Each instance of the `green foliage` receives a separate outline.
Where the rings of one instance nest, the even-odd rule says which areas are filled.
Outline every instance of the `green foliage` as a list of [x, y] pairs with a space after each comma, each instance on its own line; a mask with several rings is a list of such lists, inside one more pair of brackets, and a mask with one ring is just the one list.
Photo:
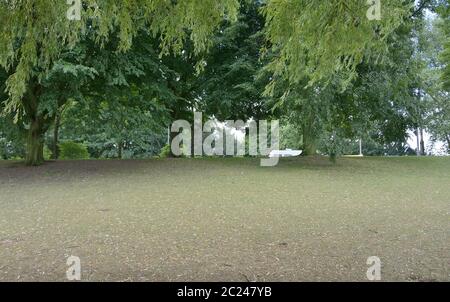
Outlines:
[[23, 128], [13, 124], [13, 120], [11, 115], [0, 115], [0, 159], [4, 159], [25, 158], [25, 139], [24, 132]]
[[46, 160], [50, 160], [52, 156], [52, 152], [51, 151], [46, 144], [44, 147], [43, 153], [45, 161]]
[[[205, 51], [210, 43], [210, 37], [224, 18], [234, 19], [238, 8], [238, 2], [234, 0], [193, 0], [175, 1], [155, 0], [151, 1], [143, 0], [87, 0], [83, 1], [83, 10], [81, 14], [81, 21], [72, 21], [67, 18], [67, 11], [69, 7], [65, 1], [41, 0], [33, 1], [0, 1], [0, 66], [4, 67], [9, 71], [13, 71], [7, 82], [7, 88], [10, 95], [7, 110], [16, 110], [20, 108], [21, 100], [27, 90], [27, 82], [33, 77], [33, 73], [38, 70], [46, 72], [59, 57], [62, 51], [75, 45], [87, 31], [92, 31], [96, 42], [103, 46], [114, 34], [118, 40], [118, 50], [124, 51], [130, 48], [134, 38], [141, 28], [147, 28], [153, 35], [161, 38], [161, 44], [162, 53], [180, 52], [184, 43], [188, 40], [192, 41], [196, 54]], [[43, 78], [39, 73], [38, 78]]]
[[[356, 69], [359, 64], [365, 61], [373, 62], [382, 59], [387, 52], [387, 38], [408, 18], [414, 1], [383, 0], [382, 5], [381, 20], [370, 20], [366, 17], [369, 6], [366, 1], [356, 0], [269, 0], [263, 10], [266, 20], [266, 35], [272, 46], [272, 51], [277, 54], [267, 68], [274, 74], [274, 82], [280, 78], [287, 79], [290, 84], [299, 84], [306, 76], [311, 84], [324, 80], [328, 81], [336, 74], [340, 72], [343, 84], [356, 77]], [[274, 83], [268, 87], [267, 93], [272, 93], [274, 88]]]
[[438, 11], [440, 15], [441, 21], [439, 28], [441, 32], [442, 38], [442, 42], [443, 50], [440, 56], [441, 63], [443, 64], [442, 75], [441, 80], [442, 78], [443, 87], [446, 91], [450, 93], [450, 1], [447, 0], [447, 3], [443, 3], [439, 6]]
[[257, 1], [241, 1], [241, 8], [236, 23], [225, 22], [219, 32], [215, 37], [212, 47], [205, 59], [206, 65], [203, 71], [199, 76], [196, 85], [199, 97], [201, 110], [208, 115], [213, 115], [220, 120], [244, 120], [252, 118], [256, 120], [266, 118], [268, 111], [263, 93], [265, 87], [269, 81], [269, 77], [262, 69], [266, 60], [261, 60], [261, 50], [264, 45], [264, 36], [263, 32], [264, 20], [260, 13], [261, 3]]
[[302, 149], [302, 141], [301, 130], [298, 124], [291, 123], [284, 121], [283, 120], [280, 130], [280, 148], [283, 149]]
[[72, 141], [67, 141], [59, 144], [60, 153], [60, 157], [61, 159], [70, 160], [74, 160], [89, 159], [89, 154], [87, 148], [84, 144], [77, 143]]
[[[163, 0], [83, 1], [82, 21], [67, 21], [65, 1], [36, 0], [32, 1], [1, 1], [0, 7], [0, 111], [4, 113], [0, 118], [0, 156], [4, 158], [25, 157], [30, 164], [39, 164], [48, 153], [40, 143], [45, 136], [48, 147], [53, 144], [54, 135], [64, 141], [84, 141], [91, 156], [97, 158], [136, 158], [149, 157], [170, 151], [165, 147], [167, 126], [174, 120], [192, 118], [192, 110], [198, 110], [222, 120], [278, 118], [282, 120], [282, 147], [303, 149], [306, 154], [322, 153], [332, 155], [354, 153], [346, 148], [362, 136], [368, 146], [366, 151], [375, 154], [402, 154], [409, 151], [405, 146], [408, 129], [425, 128], [433, 140], [450, 141], [448, 89], [449, 75], [449, 0], [382, 0], [381, 20], [368, 20], [366, 15], [369, 5], [364, 0], [206, 0], [167, 1]], [[428, 24], [424, 9], [435, 11], [439, 17], [433, 25]], [[25, 153], [24, 142], [38, 147], [30, 159]]]
[[[373, 137], [382, 150], [392, 145], [403, 146], [407, 139], [407, 130], [419, 126], [423, 127], [424, 121], [424, 115], [433, 110], [424, 106], [423, 101], [423, 93], [426, 81], [421, 79], [421, 72], [433, 63], [423, 63], [420, 54], [419, 40], [417, 30], [421, 25], [421, 18], [409, 20], [399, 27], [386, 38], [387, 52], [383, 61], [377, 62], [364, 62], [357, 65], [355, 70], [357, 77], [350, 81], [342, 88], [342, 82], [346, 76], [346, 72], [340, 72], [330, 77], [328, 81], [321, 81], [308, 85], [308, 76], [294, 86], [287, 80], [278, 80], [274, 86], [273, 94], [276, 102], [272, 105], [291, 129], [289, 143], [294, 146], [299, 142], [302, 149], [312, 149], [305, 153], [313, 153], [315, 148], [323, 153], [331, 155], [335, 154], [346, 153], [345, 146], [349, 140], [368, 139]], [[406, 151], [399, 147], [397, 154], [402, 154]], [[428, 77], [427, 81], [434, 81]], [[383, 154], [389, 152], [379, 152]]]
[[63, 138], [76, 140], [81, 139], [88, 143], [90, 152], [94, 157], [123, 158], [150, 157], [157, 154], [164, 143], [166, 129], [163, 125], [167, 123], [168, 117], [167, 108], [176, 97], [170, 87], [170, 82], [175, 76], [174, 72], [161, 62], [157, 50], [158, 45], [146, 31], [142, 31], [135, 37], [133, 45], [127, 53], [118, 53], [114, 51], [115, 42], [107, 43], [104, 49], [97, 49], [91, 41], [85, 41], [85, 52], [91, 53], [82, 63], [96, 71], [96, 77], [81, 89], [82, 98], [66, 110], [63, 118], [65, 122], [61, 129], [61, 134]]
[[169, 145], [165, 145], [161, 150], [159, 154], [160, 159], [161, 158], [165, 158], [170, 157], [171, 153], [171, 146]]
[[[443, 60], [443, 55], [446, 51], [446, 44], [450, 35], [450, 28], [447, 28], [447, 33], [445, 33], [445, 22], [449, 23], [449, 19], [445, 20], [441, 17], [430, 20], [426, 20], [421, 28], [419, 28], [421, 41], [419, 52], [422, 65], [420, 72], [417, 73], [422, 87], [420, 98], [420, 108], [422, 112], [422, 126], [431, 136], [431, 141], [434, 143], [438, 141], [446, 143], [447, 152], [450, 152], [450, 102], [449, 89], [450, 77], [446, 76], [450, 60]], [[445, 6], [442, 3], [438, 10], [441, 13]]]

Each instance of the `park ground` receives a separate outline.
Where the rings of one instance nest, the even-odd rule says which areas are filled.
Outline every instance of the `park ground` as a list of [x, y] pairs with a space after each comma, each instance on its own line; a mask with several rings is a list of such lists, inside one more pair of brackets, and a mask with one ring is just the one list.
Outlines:
[[323, 158], [285, 159], [275, 168], [261, 168], [257, 159], [172, 159], [129, 161], [68, 161], [50, 162], [40, 167], [30, 168], [16, 162], [0, 162], [0, 281], [66, 281], [67, 258], [72, 255], [81, 258], [82, 281], [366, 281], [367, 258], [375, 255], [382, 260], [382, 281], [450, 281], [450, 158], [411, 158], [341, 158], [335, 165]]

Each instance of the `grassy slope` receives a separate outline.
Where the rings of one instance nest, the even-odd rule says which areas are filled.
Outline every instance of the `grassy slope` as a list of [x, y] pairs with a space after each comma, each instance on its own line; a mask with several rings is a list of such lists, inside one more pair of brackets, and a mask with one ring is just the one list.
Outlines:
[[268, 281], [365, 280], [368, 256], [379, 256], [383, 263], [382, 280], [450, 280], [450, 158], [346, 158], [334, 165], [323, 159], [286, 159], [276, 168], [259, 168], [258, 161], [245, 159], [122, 161], [56, 162], [35, 169], [0, 161], [0, 280], [65, 280], [66, 257], [72, 255], [80, 256], [82, 262], [83, 280], [234, 281], [249, 280]]

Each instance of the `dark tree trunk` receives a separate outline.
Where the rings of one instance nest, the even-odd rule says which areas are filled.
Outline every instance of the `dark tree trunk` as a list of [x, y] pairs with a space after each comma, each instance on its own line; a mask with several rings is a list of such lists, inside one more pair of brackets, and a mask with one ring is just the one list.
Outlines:
[[41, 165], [44, 161], [44, 156], [43, 152], [44, 144], [44, 134], [45, 132], [43, 122], [41, 119], [37, 118], [31, 122], [29, 132], [28, 130], [27, 144], [26, 165], [30, 166], [34, 166]]
[[55, 116], [53, 142], [53, 153], [52, 155], [53, 159], [57, 160], [59, 157], [59, 147], [58, 149], [59, 137], [60, 119], [60, 114], [58, 111]]
[[309, 118], [303, 125], [302, 133], [303, 137], [303, 155], [308, 156], [316, 155], [317, 151], [317, 143], [315, 135], [314, 136], [313, 125], [314, 121], [313, 118]]
[[304, 131], [303, 132], [303, 143], [304, 141], [303, 148], [304, 149], [303, 151], [305, 156], [309, 156], [316, 155], [317, 153], [317, 147], [315, 139], [311, 134], [310, 132]]
[[44, 161], [44, 156], [43, 152], [44, 146], [44, 135], [48, 127], [48, 122], [43, 113], [39, 113], [38, 106], [39, 108], [39, 100], [41, 92], [41, 86], [37, 84], [31, 84], [29, 89], [23, 99], [23, 105], [30, 124], [28, 130], [25, 163], [29, 166], [36, 166], [41, 165]]
[[118, 145], [118, 159], [122, 159], [123, 157], [123, 142], [119, 142]]

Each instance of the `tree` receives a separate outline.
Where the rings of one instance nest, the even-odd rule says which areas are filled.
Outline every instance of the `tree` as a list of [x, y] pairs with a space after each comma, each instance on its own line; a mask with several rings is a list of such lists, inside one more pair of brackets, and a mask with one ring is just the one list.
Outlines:
[[331, 80], [335, 74], [339, 73], [344, 86], [355, 76], [357, 66], [364, 61], [376, 61], [383, 58], [386, 53], [386, 38], [400, 26], [411, 13], [411, 8], [414, 1], [381, 0], [380, 16], [367, 16], [374, 9], [376, 13], [378, 2], [371, 8], [365, 1], [355, 0], [338, 0], [334, 1], [324, 0], [270, 0], [264, 8], [266, 23], [266, 34], [272, 50], [278, 54], [271, 63], [269, 68], [274, 74], [272, 85], [267, 88], [270, 93], [273, 89], [276, 81], [280, 78], [287, 79], [290, 84], [297, 84], [303, 82], [306, 75], [311, 83]]
[[308, 76], [297, 85], [292, 85], [286, 80], [282, 83], [279, 79], [277, 84], [274, 88], [275, 96], [278, 101], [275, 105], [292, 129], [298, 129], [297, 140], [306, 155], [315, 155], [318, 149], [321, 153], [336, 155], [341, 154], [350, 140], [358, 140], [362, 138], [366, 141], [373, 141], [382, 146], [397, 145], [405, 145], [407, 138], [407, 130], [413, 123], [411, 112], [416, 108], [414, 104], [414, 95], [417, 90], [415, 83], [417, 71], [413, 54], [414, 47], [412, 36], [411, 24], [404, 24], [387, 38], [388, 55], [380, 62], [364, 62], [359, 64], [355, 70], [357, 77], [351, 81], [343, 88], [341, 83], [346, 74], [337, 73], [327, 81], [323, 81], [308, 85]]
[[170, 87], [170, 83], [177, 74], [164, 64], [163, 60], [159, 57], [157, 40], [152, 38], [148, 31], [143, 29], [137, 35], [131, 48], [125, 53], [119, 53], [114, 51], [117, 47], [118, 40], [112, 38], [101, 50], [90, 40], [82, 41], [79, 47], [84, 49], [84, 56], [83, 64], [95, 71], [96, 76], [80, 89], [81, 100], [74, 102], [63, 117], [65, 123], [61, 133], [67, 139], [88, 143], [95, 156], [117, 157], [122, 158], [125, 152], [134, 156], [144, 153], [144, 149], [150, 149], [149, 140], [156, 142], [153, 138], [166, 131], [163, 125], [167, 123], [170, 108], [177, 97]]
[[266, 92], [279, 100], [275, 105], [300, 132], [298, 136], [305, 154], [315, 154], [318, 148], [333, 153], [338, 153], [339, 140], [350, 139], [358, 139], [366, 133], [377, 134], [379, 142], [388, 146], [394, 142], [401, 145], [406, 141], [408, 129], [414, 122], [423, 126], [423, 115], [416, 101], [422, 88], [416, 76], [421, 69], [414, 57], [413, 32], [414, 25], [423, 18], [423, 10], [431, 6], [431, 0], [419, 1], [415, 7], [412, 1], [383, 1], [381, 20], [370, 20], [362, 16], [367, 8], [361, 1], [326, 1], [270, 1], [265, 9], [268, 39], [272, 44], [271, 51], [275, 54], [275, 58], [267, 67], [273, 74], [273, 80]]
[[193, 42], [195, 52], [199, 53], [207, 49], [210, 44], [209, 38], [224, 18], [234, 19], [238, 6], [237, 0], [210, 0], [163, 1], [127, 0], [123, 1], [87, 0], [83, 2], [80, 21], [73, 21], [67, 18], [68, 7], [64, 1], [37, 0], [33, 1], [12, 1], [0, 2], [0, 66], [4, 67], [10, 75], [6, 82], [6, 88], [8, 95], [5, 110], [15, 115], [16, 121], [23, 115], [29, 122], [26, 163], [30, 165], [37, 165], [43, 162], [43, 135], [47, 130], [52, 119], [52, 113], [39, 109], [45, 89], [41, 82], [59, 59], [61, 54], [75, 46], [87, 32], [92, 32], [98, 45], [103, 45], [109, 40], [112, 33], [116, 33], [119, 40], [118, 51], [127, 51], [131, 46], [134, 38], [141, 28], [147, 28], [152, 34], [160, 38], [161, 53], [180, 52], [187, 39]]
[[83, 61], [87, 55], [81, 47], [77, 47], [62, 53], [59, 60], [55, 62], [53, 66], [42, 81], [42, 85], [44, 90], [40, 98], [40, 102], [38, 111], [42, 112], [46, 112], [46, 115], [53, 118], [46, 121], [50, 126], [53, 122], [53, 130], [52, 155], [53, 159], [58, 159], [59, 149], [58, 151], [59, 136], [59, 132], [62, 116], [70, 100], [75, 101], [83, 99], [80, 89], [86, 85], [89, 81], [94, 79], [98, 73], [94, 68], [83, 65]]
[[24, 143], [24, 133], [23, 129], [15, 126], [13, 122], [13, 116], [10, 114], [3, 113], [3, 109], [7, 96], [5, 92], [5, 82], [8, 76], [4, 69], [0, 68], [0, 135], [0, 159], [5, 159], [5, 160], [13, 158], [20, 156], [24, 156], [25, 152], [23, 147]]
[[[440, 17], [429, 20], [424, 24], [421, 34], [423, 44], [422, 59], [426, 66], [420, 74], [424, 88], [423, 98], [424, 106], [424, 122], [427, 132], [431, 134], [431, 139], [434, 144], [439, 141], [446, 143], [446, 148], [445, 152], [450, 153], [450, 101], [449, 90], [446, 83], [446, 69], [448, 66], [443, 59], [448, 39], [449, 31], [445, 32], [445, 20]], [[444, 7], [442, 3], [438, 8], [438, 11], [442, 10]]]
[[440, 56], [441, 63], [443, 64], [442, 75], [441, 80], [442, 78], [443, 88], [448, 92], [450, 92], [450, 1], [441, 0], [443, 1], [437, 8], [441, 21], [438, 26], [442, 36], [442, 42], [443, 50]]
[[265, 87], [269, 81], [269, 75], [263, 69], [266, 59], [261, 59], [261, 51], [264, 46], [264, 19], [260, 12], [262, 5], [259, 1], [251, 1], [243, 0], [241, 4], [241, 8], [236, 22], [225, 22], [214, 38], [214, 43], [205, 59], [205, 66], [197, 80], [197, 97], [200, 101], [200, 109], [209, 116], [213, 116], [222, 121], [229, 120], [247, 120], [251, 118], [258, 121], [268, 115], [268, 111], [263, 93]]

